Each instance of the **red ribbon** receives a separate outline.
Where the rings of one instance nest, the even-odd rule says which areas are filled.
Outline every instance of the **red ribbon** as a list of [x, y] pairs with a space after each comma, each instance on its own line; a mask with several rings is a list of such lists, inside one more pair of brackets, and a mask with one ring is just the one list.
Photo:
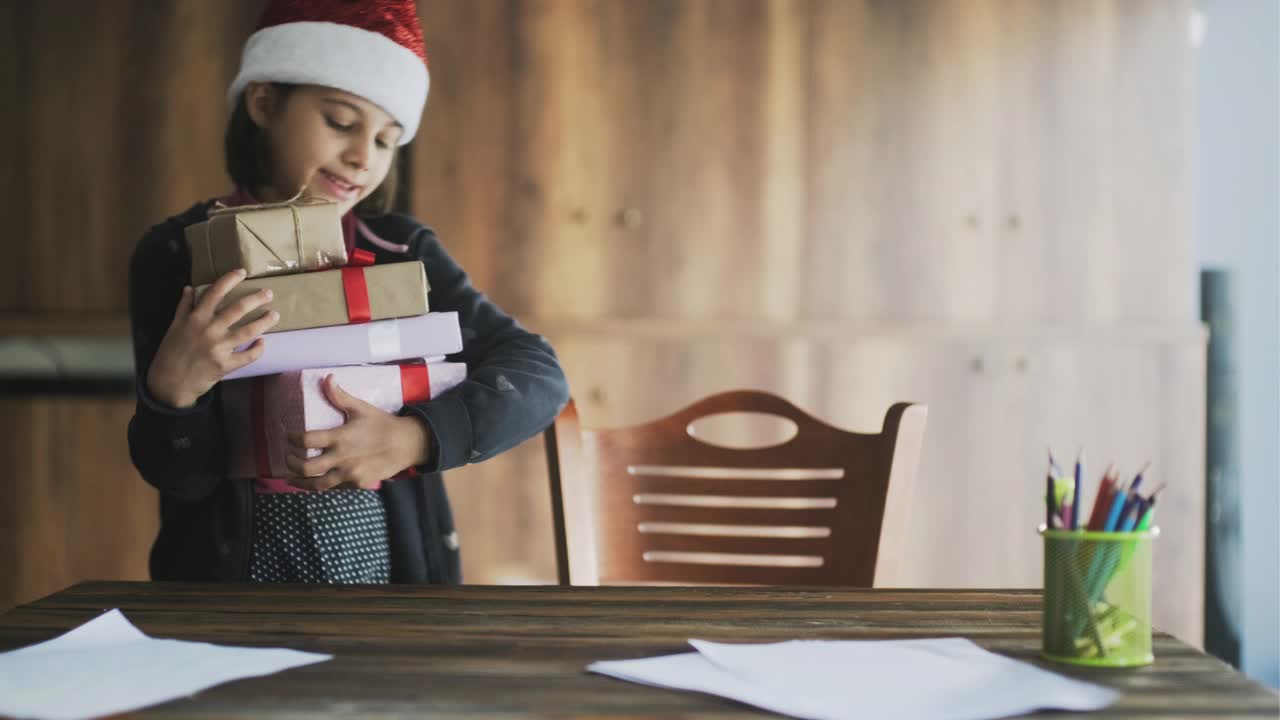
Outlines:
[[405, 404], [430, 400], [431, 390], [429, 370], [425, 364], [401, 364], [400, 369], [400, 375], [402, 390], [402, 399]]
[[[402, 400], [405, 404], [429, 400], [431, 395], [429, 367], [421, 363], [399, 365], [402, 391]], [[416, 475], [416, 468], [408, 468], [394, 475], [392, 479], [408, 478]]]
[[354, 267], [375, 265], [376, 257], [374, 253], [365, 249], [354, 249], [349, 257], [348, 266]]
[[370, 322], [371, 318], [371, 311], [366, 281], [363, 267], [343, 267], [341, 271], [349, 322], [353, 324]]
[[272, 477], [266, 430], [265, 376], [260, 376], [252, 379], [250, 389], [251, 430], [255, 464], [258, 477], [263, 478]]

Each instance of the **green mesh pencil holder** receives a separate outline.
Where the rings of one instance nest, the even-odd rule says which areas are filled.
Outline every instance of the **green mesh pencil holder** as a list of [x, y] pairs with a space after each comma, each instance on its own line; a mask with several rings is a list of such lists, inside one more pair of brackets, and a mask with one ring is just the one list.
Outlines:
[[1044, 580], [1042, 630], [1042, 656], [1053, 661], [1099, 667], [1125, 667], [1149, 664], [1153, 661], [1151, 637], [1151, 606], [1153, 546], [1159, 528], [1136, 532], [1098, 532], [1042, 530], [1044, 546]]

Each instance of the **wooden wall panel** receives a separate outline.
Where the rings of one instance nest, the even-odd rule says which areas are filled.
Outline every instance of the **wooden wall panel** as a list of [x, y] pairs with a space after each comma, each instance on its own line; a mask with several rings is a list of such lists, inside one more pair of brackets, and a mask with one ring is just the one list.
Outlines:
[[1205, 485], [1206, 349], [1202, 330], [1180, 336], [1114, 344], [1047, 341], [1032, 355], [1033, 385], [1037, 392], [1019, 416], [1027, 419], [1022, 436], [1010, 438], [1017, 446], [1034, 448], [1033, 442], [1047, 438], [1063, 453], [1074, 453], [1073, 445], [1085, 447], [1094, 480], [1112, 460], [1130, 478], [1144, 462], [1152, 462], [1144, 483], [1149, 491], [1164, 485], [1155, 516], [1161, 531], [1155, 557], [1156, 623], [1199, 647], [1203, 638], [1206, 493]]
[[540, 435], [482, 464], [465, 466], [446, 473], [445, 478], [459, 534], [463, 569], [463, 582], [471, 584], [556, 584], [556, 573], [551, 508], [543, 441]]
[[511, 312], [574, 317], [790, 317], [794, 315], [802, 221], [805, 3], [752, 0], [647, 0], [643, 2], [562, 2], [474, 3], [421, 0], [434, 86], [415, 151], [413, 213], [438, 228], [446, 245], [480, 285]]
[[1194, 321], [1190, 237], [1192, 78], [1185, 0], [881, 2], [847, 0], [593, 3], [575, 0], [507, 5], [422, 0], [436, 82], [415, 153], [414, 213], [438, 226], [450, 248], [499, 302], [513, 311], [557, 318], [625, 317], [823, 319], [894, 322], [1103, 324]]
[[807, 143], [808, 193], [803, 315], [879, 321], [1093, 325], [1132, 322], [1194, 322], [1191, 229], [1192, 52], [1187, 40], [1188, 2], [1159, 0], [1001, 0], [878, 2], [814, 0]]
[[868, 414], [896, 399], [919, 400], [930, 404], [930, 416], [903, 565], [901, 585], [943, 587], [1038, 587], [1042, 577], [1040, 544], [1034, 528], [1042, 522], [1046, 446], [1051, 446], [1068, 470], [1079, 448], [1086, 449], [1087, 496], [1091, 499], [1104, 466], [1113, 461], [1128, 480], [1145, 461], [1153, 462], [1145, 478], [1148, 491], [1166, 483], [1157, 514], [1162, 530], [1157, 556], [1157, 623], [1192, 643], [1200, 643], [1202, 619], [1204, 484], [1204, 337], [1194, 332], [1145, 337], [1083, 332], [1059, 335], [944, 338], [904, 337], [824, 344], [820, 365], [812, 374], [827, 378], [830, 393], [816, 404], [820, 416], [841, 424], [865, 422]]
[[132, 468], [125, 439], [126, 426], [135, 406], [132, 400], [64, 398], [23, 399], [0, 399], [0, 457], [5, 458], [5, 502], [0, 503], [0, 608], [35, 599], [84, 579], [147, 579], [148, 552], [158, 529], [157, 495]]
[[[52, 0], [44, 3], [7, 3], [0, 26], [0, 70], [8, 103], [0, 119], [0, 132], [12, 140], [0, 169], [0, 216], [6, 220], [5, 261], [0, 264], [0, 333], [94, 335], [127, 333], [127, 274], [131, 251], [146, 228], [228, 187], [221, 152], [228, 109], [223, 95], [238, 65], [240, 48], [256, 19], [261, 2], [209, 3], [196, 0]], [[155, 493], [140, 479], [128, 460], [125, 429], [133, 408], [133, 398], [0, 397], [0, 495], [0, 608], [34, 598], [86, 578], [146, 578], [148, 552], [158, 524]]]
[[56, 1], [16, 4], [6, 9], [14, 42], [3, 49], [5, 65], [23, 69], [13, 75], [14, 95], [23, 100], [9, 105], [6, 122], [23, 142], [13, 143], [3, 171], [13, 191], [0, 198], [0, 214], [9, 224], [8, 261], [0, 266], [0, 311], [34, 313], [55, 317], [62, 313], [120, 316], [126, 312], [128, 258], [139, 237], [150, 225], [228, 188], [222, 157], [222, 138], [228, 111], [223, 95], [238, 65], [240, 47], [252, 28], [260, 3], [153, 2], [145, 0]]

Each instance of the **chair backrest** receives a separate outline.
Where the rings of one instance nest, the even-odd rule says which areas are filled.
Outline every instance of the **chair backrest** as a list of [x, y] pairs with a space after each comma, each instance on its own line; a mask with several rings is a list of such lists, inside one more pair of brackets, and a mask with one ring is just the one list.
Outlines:
[[[754, 391], [735, 391], [709, 396], [665, 418], [639, 426], [611, 429], [583, 429], [572, 400], [545, 434], [555, 525], [558, 575], [561, 584], [707, 584], [883, 586], [895, 584], [927, 414], [927, 406], [902, 402], [888, 408], [880, 434], [853, 433], [824, 424], [777, 395]], [[797, 431], [788, 441], [769, 447], [743, 449], [710, 444], [693, 436], [692, 423], [707, 416], [744, 412], [774, 415], [794, 421]]]

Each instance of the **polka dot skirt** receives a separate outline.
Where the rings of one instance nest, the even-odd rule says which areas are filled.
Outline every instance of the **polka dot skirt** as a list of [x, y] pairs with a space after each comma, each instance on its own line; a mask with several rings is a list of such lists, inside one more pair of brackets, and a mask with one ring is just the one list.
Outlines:
[[250, 567], [250, 580], [257, 582], [292, 582], [342, 584], [365, 583], [388, 583], [390, 579], [389, 543], [385, 508], [378, 492], [359, 489], [336, 489], [322, 492], [259, 494], [255, 496], [253, 519], [253, 539]]

